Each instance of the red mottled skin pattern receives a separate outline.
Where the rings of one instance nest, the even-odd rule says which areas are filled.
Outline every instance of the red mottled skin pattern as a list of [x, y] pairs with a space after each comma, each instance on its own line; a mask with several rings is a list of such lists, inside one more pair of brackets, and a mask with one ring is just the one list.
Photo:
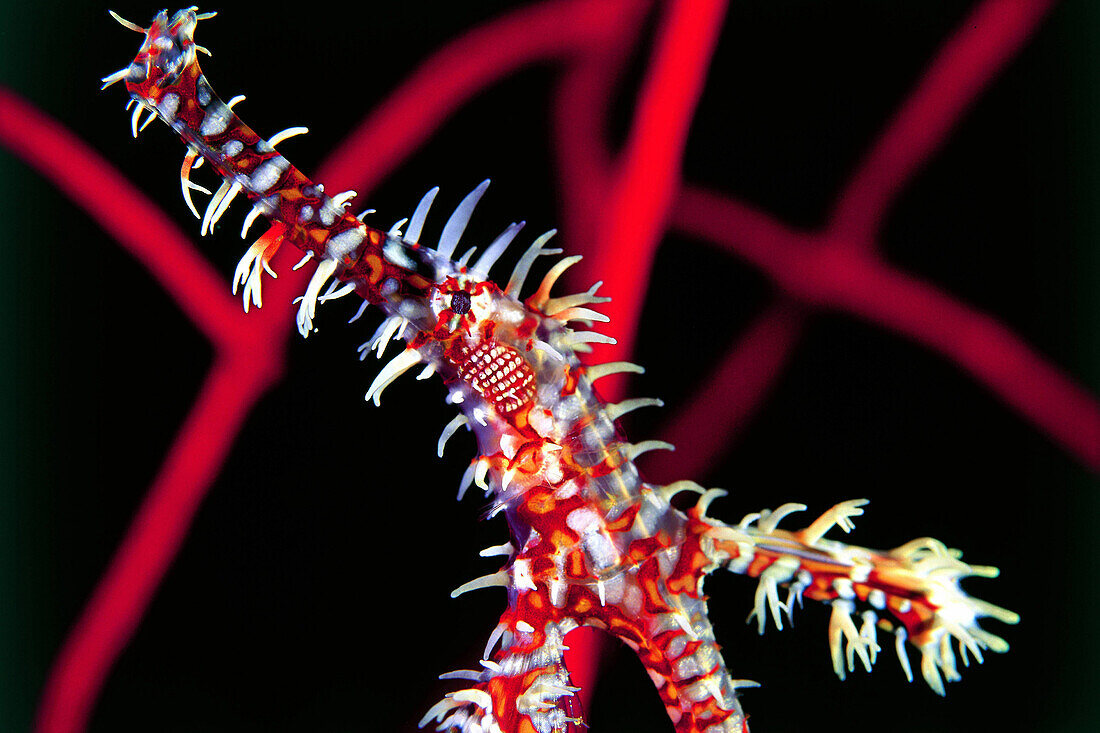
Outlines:
[[[287, 241], [319, 263], [299, 309], [299, 330], [308, 335], [317, 302], [354, 291], [388, 316], [369, 347], [381, 349], [394, 336], [408, 345], [381, 373], [367, 394], [377, 400], [388, 383], [416, 364], [441, 376], [461, 413], [439, 444], [462, 425], [476, 433], [480, 450], [461, 486], [476, 485], [492, 497], [491, 515], [505, 515], [511, 542], [483, 553], [508, 558], [501, 571], [458, 588], [452, 595], [487, 586], [505, 587], [508, 602], [477, 669], [448, 674], [469, 683], [430, 709], [420, 724], [467, 732], [562, 733], [582, 726], [580, 706], [563, 661], [565, 635], [578, 626], [602, 628], [638, 652], [678, 733], [742, 733], [749, 728], [736, 690], [756, 684], [731, 678], [709, 622], [703, 580], [720, 568], [758, 580], [754, 611], [761, 632], [769, 616], [779, 628], [804, 597], [832, 606], [828, 634], [834, 669], [841, 678], [859, 662], [869, 670], [879, 651], [879, 631], [892, 634], [902, 667], [910, 674], [906, 643], [920, 651], [920, 675], [941, 695], [944, 680], [958, 680], [955, 652], [981, 660], [983, 650], [1006, 651], [1007, 643], [977, 625], [981, 616], [1015, 624], [1017, 615], [966, 595], [957, 582], [967, 576], [994, 577], [997, 569], [963, 563], [960, 552], [924, 537], [883, 553], [824, 539], [833, 526], [849, 531], [865, 500], [843, 501], [798, 531], [779, 529], [782, 518], [807, 507], [794, 503], [748, 515], [734, 526], [705, 515], [710, 502], [724, 492], [683, 481], [663, 486], [645, 483], [634, 464], [635, 457], [668, 444], [627, 442], [615, 423], [622, 414], [657, 401], [603, 402], [592, 385], [598, 378], [639, 368], [626, 362], [584, 367], [577, 355], [607, 339], [587, 328], [607, 317], [587, 307], [607, 301], [594, 291], [559, 298], [549, 295], [560, 274], [577, 259], [567, 257], [551, 268], [534, 293], [520, 300], [526, 275], [536, 256], [559, 252], [542, 248], [549, 237], [536, 238], [503, 288], [488, 279], [489, 269], [520, 228], [514, 224], [473, 263], [452, 257], [468, 216], [486, 186], [475, 188], [448, 223], [437, 249], [421, 246], [417, 239], [434, 191], [418, 207], [406, 232], [373, 230], [343, 210], [349, 196], [330, 197], [242, 122], [212, 93], [197, 64], [192, 31], [203, 16], [190, 9], [156, 16], [132, 65], [104, 81], [124, 81], [140, 110], [151, 109], [180, 135], [191, 151], [183, 175], [200, 156], [226, 181], [207, 208], [203, 231], [216, 222], [235, 195], [242, 192], [273, 225], [241, 261], [246, 300], [259, 305], [259, 281], [275, 250]], [[683, 492], [701, 495], [687, 512], [673, 506], [673, 497]]]
[[[363, 235], [360, 244], [340, 257], [343, 279], [354, 279], [363, 298], [373, 303], [382, 300], [376, 285], [389, 277], [400, 279], [402, 292], [423, 293], [427, 283], [422, 277], [387, 262], [380, 254], [385, 233], [365, 225], [341, 206], [333, 213], [336, 220], [326, 223], [317, 215], [307, 219], [301, 215], [305, 206], [317, 213], [333, 200], [302, 172], [283, 158], [254, 131], [221, 103], [209, 88], [195, 59], [196, 46], [192, 36], [198, 18], [194, 11], [179, 12], [169, 21], [158, 16], [131, 67], [148, 69], [141, 80], [125, 79], [127, 89], [136, 100], [149, 100], [157, 107], [172, 93], [179, 101], [173, 104], [173, 126], [192, 150], [205, 159], [226, 182], [239, 182], [243, 193], [253, 202], [268, 198], [269, 204], [262, 212], [273, 222], [282, 226], [265, 237], [264, 260], [268, 263], [285, 241], [307, 254], [322, 257], [327, 241], [349, 230], [360, 230]], [[277, 177], [261, 189], [249, 185], [248, 180], [268, 162], [282, 161]], [[227, 110], [224, 126], [215, 133], [203, 134], [202, 123], [214, 105]], [[231, 142], [240, 143], [241, 151], [231, 156], [223, 152]]]

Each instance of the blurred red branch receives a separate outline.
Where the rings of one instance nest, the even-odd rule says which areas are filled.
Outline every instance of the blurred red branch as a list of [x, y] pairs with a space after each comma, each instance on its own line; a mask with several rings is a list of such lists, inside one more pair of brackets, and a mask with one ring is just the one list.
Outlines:
[[[624, 151], [616, 161], [601, 138], [611, 92], [648, 3], [625, 0], [557, 0], [522, 9], [470, 31], [431, 56], [322, 165], [320, 180], [369, 192], [474, 94], [532, 60], [566, 56], [566, 71], [556, 93], [555, 125], [573, 250], [587, 244], [591, 279], [601, 275], [616, 298], [612, 311], [621, 356], [628, 356], [653, 255], [668, 222], [729, 249], [770, 275], [783, 293], [731, 348], [702, 391], [670, 422], [669, 433], [681, 440], [675, 466], [699, 469], [725, 447], [759, 404], [797, 342], [804, 314], [817, 306], [841, 309], [902, 333], [947, 356], [1091, 467], [1100, 470], [1100, 413], [1096, 401], [997, 322], [866, 253], [891, 202], [980, 92], [1022, 45], [1050, 5], [1050, 1], [986, 0], [949, 41], [839, 196], [834, 218], [820, 233], [800, 233], [743, 204], [691, 188], [680, 189], [680, 157], [721, 21], [724, 3], [678, 0], [665, 9]], [[74, 199], [145, 265], [217, 348], [214, 368], [114, 558], [54, 665], [38, 714], [41, 733], [73, 733], [83, 729], [106, 674], [131, 635], [186, 534], [191, 520], [254, 403], [281, 373], [284, 344], [291, 327], [289, 298], [300, 291], [309, 269], [272, 280], [263, 312], [243, 318], [207, 262], [156, 207], [62, 128], [13, 96], [0, 90], [0, 140]]]
[[217, 345], [228, 346], [241, 339], [252, 327], [240, 315], [240, 309], [225, 287], [225, 280], [162, 211], [106, 161], [55, 121], [10, 91], [0, 87], [0, 143], [63, 192], [147, 268], [203, 334]]
[[819, 234], [797, 234], [743, 205], [703, 190], [684, 189], [676, 208], [676, 226], [684, 232], [721, 244], [766, 272], [784, 292], [808, 305], [839, 309], [881, 325], [942, 353], [1094, 470], [1100, 471], [1100, 408], [1092, 396], [1033, 351], [1021, 339], [991, 317], [958, 302], [940, 290], [889, 266], [872, 255], [854, 251], [849, 242]]
[[[611, 361], [626, 359], [631, 355], [652, 262], [667, 224], [670, 209], [681, 180], [681, 162], [690, 126], [722, 24], [727, 3], [717, 0], [676, 0], [665, 9], [647, 71], [635, 105], [630, 131], [616, 167], [605, 179], [612, 183], [604, 198], [606, 202], [605, 225], [599, 231], [602, 236], [586, 248], [591, 255], [582, 272], [587, 282], [607, 276], [605, 294], [614, 298], [600, 308], [612, 320], [604, 330], [619, 341], [600, 354]], [[600, 388], [612, 402], [622, 397], [626, 381], [621, 378], [606, 378]]]
[[261, 354], [237, 354], [229, 360], [218, 360], [211, 370], [195, 404], [179, 432], [120, 545], [58, 655], [40, 703], [36, 731], [83, 731], [110, 668], [131, 638], [160, 583], [182, 545], [209, 486], [217, 476], [235, 438], [253, 406], [277, 377]]
[[[148, 269], [216, 349], [215, 362], [192, 409], [178, 433], [115, 554], [55, 660], [39, 706], [36, 730], [54, 732], [83, 730], [111, 666], [133, 634], [155, 592], [181, 546], [205, 494], [216, 477], [243, 422], [261, 396], [282, 375], [284, 338], [274, 334], [289, 331], [289, 308], [272, 308], [246, 319], [235, 299], [228, 295], [223, 279], [162, 211], [122, 177], [120, 173], [60, 125], [8, 91], [0, 87], [0, 143], [63, 191]], [[284, 289], [302, 287], [280, 280]], [[290, 300], [284, 291], [281, 303]]]
[[1054, 4], [1053, 0], [986, 0], [975, 7], [946, 42], [923, 75], [918, 85], [903, 102], [883, 132], [869, 149], [864, 160], [841, 192], [831, 224], [832, 231], [846, 239], [851, 246], [868, 248], [894, 199], [925, 162], [943, 143], [952, 129], [978, 96], [1009, 61], [1013, 59]]
[[[661, 432], [661, 439], [679, 447], [674, 455], [652, 455], [646, 466], [648, 476], [659, 482], [672, 481], [684, 476], [702, 476], [716, 457], [724, 453], [763, 402], [801, 336], [806, 311], [790, 298], [777, 298], [754, 321], [718, 361], [686, 404], [667, 421]], [[680, 446], [690, 446], [686, 451]]]
[[582, 59], [600, 47], [621, 22], [649, 2], [637, 0], [551, 0], [513, 11], [453, 40], [423, 62], [400, 87], [383, 100], [331, 155], [320, 178], [339, 187], [352, 188], [363, 193], [371, 190], [420, 146], [460, 107], [481, 91], [530, 63], [561, 57]]
[[[676, 229], [722, 245], [767, 273], [784, 294], [805, 306], [837, 308], [880, 324], [944, 354], [1094, 471], [1100, 471], [1100, 408], [1094, 398], [999, 322], [873, 257], [877, 228], [898, 193], [940, 145], [980, 92], [1017, 53], [1053, 4], [1051, 0], [987, 0], [977, 5], [947, 42], [844, 187], [834, 215], [819, 233], [800, 233], [743, 203], [704, 190], [684, 188], [674, 211]], [[796, 341], [761, 339], [759, 332], [767, 330], [771, 311], [755, 324], [676, 416], [662, 437], [684, 447], [675, 454], [653, 454], [647, 466], [657, 476], [670, 476], [684, 466], [706, 466], [729, 445], [708, 432], [707, 440], [683, 441], [683, 430], [692, 425], [731, 424], [717, 415], [719, 403], [704, 396], [721, 394], [734, 414], [760, 402]], [[733, 374], [734, 359], [746, 365], [763, 359], [775, 367], [767, 380], [750, 379], [719, 382]]]

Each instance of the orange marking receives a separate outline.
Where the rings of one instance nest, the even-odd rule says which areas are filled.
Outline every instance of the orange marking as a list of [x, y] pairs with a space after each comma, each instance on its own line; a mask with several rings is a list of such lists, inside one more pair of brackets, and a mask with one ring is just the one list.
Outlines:
[[625, 462], [625, 457], [617, 450], [608, 453], [602, 462], [590, 468], [588, 473], [595, 477], [601, 477], [609, 474], [615, 471]]
[[642, 581], [642, 587], [653, 606], [662, 608], [666, 606], [665, 601], [655, 580], [651, 578], [644, 578]]
[[529, 426], [529, 414], [531, 407], [530, 403], [516, 412], [512, 417], [514, 425], [518, 430], [523, 431]]
[[364, 258], [364, 262], [368, 268], [368, 279], [371, 284], [378, 284], [382, 277], [383, 269], [381, 258], [376, 254], [369, 254]]
[[665, 582], [670, 591], [677, 594], [695, 594], [697, 587], [696, 575], [684, 574], [677, 577], [671, 577]]
[[566, 397], [575, 393], [580, 375], [584, 373], [584, 367], [580, 367], [574, 368], [567, 365], [565, 373], [565, 377], [561, 393], [561, 397]]
[[575, 550], [569, 553], [568, 561], [567, 573], [573, 577], [577, 578], [584, 577], [586, 574], [582, 552]]
[[577, 538], [561, 530], [555, 529], [551, 534], [551, 544], [556, 548], [564, 548], [572, 546], [577, 542]]
[[532, 512], [538, 514], [544, 514], [550, 512], [555, 508], [556, 502], [552, 494], [543, 494], [529, 497], [526, 502], [528, 509]]
[[545, 672], [545, 668], [540, 667], [532, 670], [525, 674], [521, 679], [521, 687], [524, 689], [528, 688], [533, 682]]
[[775, 558], [763, 555], [758, 552], [747, 569], [745, 574], [754, 578], [759, 577], [764, 570], [774, 562]]
[[610, 630], [621, 638], [629, 639], [641, 647], [646, 643], [646, 636], [641, 632], [637, 626], [619, 617], [611, 617], [609, 624]]
[[616, 532], [626, 531], [632, 525], [639, 508], [636, 503], [614, 520], [605, 524], [609, 531]]

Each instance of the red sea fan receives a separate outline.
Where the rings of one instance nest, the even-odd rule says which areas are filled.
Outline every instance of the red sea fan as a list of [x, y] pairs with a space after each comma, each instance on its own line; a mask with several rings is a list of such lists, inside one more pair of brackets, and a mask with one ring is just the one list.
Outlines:
[[[287, 150], [308, 169], [371, 110], [376, 138], [359, 154], [343, 157], [386, 185], [359, 188], [381, 212], [401, 212], [429, 184], [455, 195], [488, 174], [504, 185], [485, 203], [483, 233], [507, 216], [565, 228], [570, 252], [591, 252], [589, 279], [628, 270], [620, 303], [645, 278], [646, 238], [673, 225], [656, 257], [638, 331], [636, 357], [651, 370], [630, 388], [668, 400], [679, 465], [650, 465], [657, 479], [689, 473], [733, 492], [714, 512], [727, 518], [793, 498], [818, 507], [864, 493], [874, 499], [856, 540], [873, 546], [928, 532], [1003, 567], [993, 598], [1023, 614], [1010, 654], [975, 672], [942, 703], [885, 670], [840, 684], [831, 678], [819, 611], [763, 644], [738, 628], [752, 596], [732, 579], [711, 581], [712, 613], [734, 674], [765, 683], [746, 699], [756, 730], [802, 729], [822, 720], [862, 727], [969, 729], [977, 720], [1015, 727], [1053, 726], [1090, 713], [1075, 697], [1092, 639], [1064, 632], [1094, 606], [1074, 558], [1089, 556], [1090, 528], [1080, 493], [1088, 482], [1078, 465], [1096, 466], [1095, 403], [1045, 363], [1088, 374], [1081, 338], [1089, 296], [1075, 242], [1086, 206], [1071, 178], [1089, 159], [1074, 143], [1089, 112], [1066, 59], [1089, 11], [1078, 3], [1057, 9], [1022, 50], [1044, 3], [983, 3], [969, 9], [914, 3], [882, 8], [753, 4], [728, 10], [684, 154], [684, 179], [709, 190], [633, 190], [608, 180], [607, 148], [668, 181], [678, 158], [648, 154], [676, 136], [667, 98], [647, 107], [668, 10], [620, 14], [600, 32], [599, 17], [527, 36], [492, 9], [409, 7], [320, 13], [228, 10], [204, 31], [219, 89], [248, 94], [247, 117], [273, 129], [307, 123], [314, 135]], [[252, 414], [136, 636], [106, 680], [91, 729], [166, 728], [409, 728], [439, 692], [422, 686], [435, 672], [463, 665], [498, 609], [498, 598], [446, 599], [446, 590], [491, 568], [462, 561], [500, 538], [491, 525], [476, 523], [478, 508], [449, 503], [461, 462], [431, 464], [431, 438], [448, 417], [432, 389], [402, 390], [380, 412], [355, 400], [371, 379], [350, 356], [357, 336], [323, 311], [320, 338], [292, 346], [286, 379]], [[45, 185], [10, 161], [11, 306], [13, 338], [37, 366], [18, 361], [12, 404], [13, 530], [10, 655], [21, 664], [8, 694], [30, 701], [167, 450], [207, 371], [210, 350], [175, 305], [75, 208], [106, 188], [68, 157]], [[186, 221], [165, 159], [176, 152], [164, 136], [142, 138], [140, 155], [94, 81], [130, 50], [98, 12], [9, 27], [18, 39], [49, 38], [51, 67], [13, 59], [3, 81], [101, 148], [170, 213]], [[647, 679], [631, 666], [606, 676], [590, 713], [596, 729], [663, 729]], [[521, 71], [458, 109], [433, 138], [431, 124], [495, 75], [460, 83], [480, 55], [431, 56], [458, 38], [500, 54], [483, 65], [504, 75], [509, 54], [542, 58], [561, 37], [565, 62]], [[877, 230], [882, 258], [852, 269], [863, 245], [807, 252], [801, 246]], [[224, 233], [203, 247], [216, 282], [232, 269], [238, 243]], [[220, 327], [241, 353], [283, 352], [267, 340], [239, 348], [254, 319]], [[27, 702], [3, 706], [13, 729], [26, 728], [31, 711]], [[1024, 679], [1033, 687], [1027, 700], [1007, 706], [997, 688], [1017, 689]], [[692, 398], [719, 360], [718, 391]], [[154, 259], [172, 249], [162, 230], [152, 230]], [[660, 434], [657, 422], [632, 426], [635, 437]], [[210, 402], [215, 408], [243, 395], [239, 385]], [[743, 259], [729, 260], [705, 242], [729, 245]], [[12, 103], [6, 101], [4, 141], [11, 147]], [[34, 137], [20, 156], [49, 156]], [[388, 113], [398, 135], [378, 144]], [[205, 447], [219, 442], [218, 430], [195, 433]], [[1011, 380], [1020, 353], [1030, 379]], [[872, 145], [883, 128], [908, 132]], [[290, 325], [270, 303], [263, 318]], [[150, 9], [126, 7], [122, 15], [144, 19]], [[729, 463], [707, 450], [728, 445]], [[318, 178], [353, 177], [330, 168]]]

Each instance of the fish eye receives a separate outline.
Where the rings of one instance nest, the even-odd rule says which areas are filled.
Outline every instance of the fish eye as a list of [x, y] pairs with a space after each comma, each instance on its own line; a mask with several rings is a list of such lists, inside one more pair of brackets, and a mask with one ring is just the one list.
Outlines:
[[469, 293], [462, 291], [456, 291], [451, 294], [450, 299], [450, 308], [452, 312], [459, 315], [463, 315], [469, 312], [471, 308], [471, 299]]

